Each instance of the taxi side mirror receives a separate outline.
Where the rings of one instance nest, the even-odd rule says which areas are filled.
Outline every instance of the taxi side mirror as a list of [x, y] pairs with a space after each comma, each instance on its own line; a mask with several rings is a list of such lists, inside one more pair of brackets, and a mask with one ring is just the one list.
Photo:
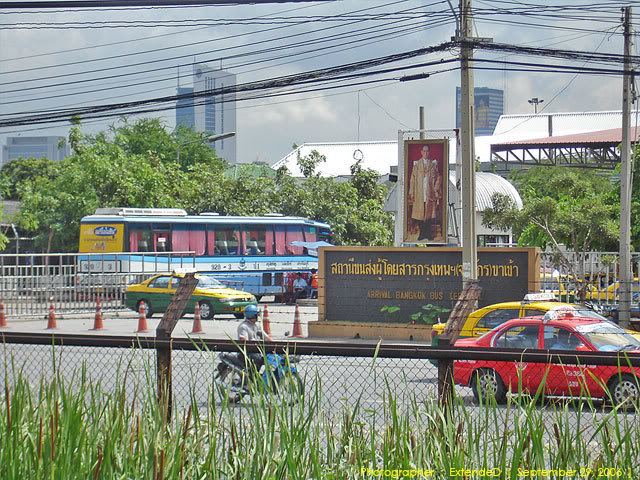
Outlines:
[[585, 352], [590, 351], [590, 350], [586, 345], [582, 344], [581, 344], [576, 347], [576, 351]]

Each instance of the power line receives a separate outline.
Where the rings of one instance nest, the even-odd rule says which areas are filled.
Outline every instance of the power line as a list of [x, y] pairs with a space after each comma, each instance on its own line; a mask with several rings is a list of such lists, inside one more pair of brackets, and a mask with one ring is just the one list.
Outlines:
[[[278, 77], [267, 80], [249, 83], [220, 89], [216, 93], [221, 96], [239, 92], [260, 90], [271, 88], [285, 87], [291, 85], [316, 82], [327, 78], [336, 77], [360, 70], [408, 59], [432, 53], [446, 51], [454, 45], [451, 41], [440, 45], [400, 53], [337, 66], [310, 71], [299, 74]], [[197, 98], [206, 97], [212, 93], [208, 91], [183, 95], [177, 95], [127, 102], [89, 107], [50, 114], [42, 116], [36, 115], [29, 115], [0, 122], [0, 126], [5, 126], [35, 123], [43, 118], [48, 119], [67, 119], [73, 116], [117, 110], [159, 103], [174, 102], [180, 99]], [[373, 73], [365, 73], [366, 76]]]
[[340, 0], [44, 0], [40, 1], [22, 1], [18, 2], [14, 1], [4, 1], [0, 2], [0, 9], [28, 10], [37, 9], [43, 9], [47, 10], [52, 9], [96, 8], [119, 7], [144, 7], [189, 6], [200, 5], [213, 6], [236, 5], [270, 4], [283, 3], [298, 3], [321, 2], [327, 3], [339, 1]]
[[[0, 75], [6, 75], [76, 65], [81, 65], [92, 62], [111, 60], [130, 57], [141, 54], [162, 52], [171, 49], [188, 47], [246, 36], [246, 34], [229, 35], [229, 36], [184, 44], [176, 46], [158, 48], [145, 51], [114, 55], [97, 59], [94, 59], [55, 64], [1, 72]], [[253, 46], [268, 43], [273, 41], [293, 38], [313, 34], [360, 23], [359, 21], [346, 22], [342, 25], [336, 25], [329, 27], [325, 27], [305, 32], [280, 36], [251, 43]], [[158, 62], [156, 60], [145, 61], [129, 64], [90, 70], [55, 76], [41, 77], [32, 81], [48, 80], [59, 78], [69, 75], [80, 75], [115, 70], [123, 68], [140, 66]], [[202, 52], [191, 52], [187, 54], [163, 58], [162, 61], [169, 61], [197, 55], [209, 54], [229, 50], [230, 47], [216, 49]], [[393, 15], [395, 12], [383, 12], [376, 15], [376, 18], [385, 19], [387, 15]], [[277, 29], [287, 28], [287, 26], [274, 28], [264, 29], [251, 34], [260, 33]], [[246, 47], [245, 43], [230, 48], [237, 48]], [[408, 1], [409, 0], [402, 0], [399, 2], [392, 2], [391, 5]], [[378, 28], [374, 26], [355, 31]], [[5, 82], [0, 85], [5, 85], [10, 83]], [[413, 8], [405, 10], [407, 11], [413, 10]], [[139, 73], [146, 73], [149, 71], [144, 71]]]

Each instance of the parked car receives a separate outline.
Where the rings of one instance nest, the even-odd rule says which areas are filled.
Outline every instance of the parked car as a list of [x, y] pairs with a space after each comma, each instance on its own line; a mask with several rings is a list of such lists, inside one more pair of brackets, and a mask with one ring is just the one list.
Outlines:
[[[558, 302], [553, 294], [545, 293], [527, 294], [522, 301], [504, 302], [490, 305], [474, 311], [468, 316], [460, 332], [460, 337], [477, 337], [486, 333], [507, 321], [512, 319], [537, 315], [543, 315], [552, 310], [569, 309], [576, 311], [581, 315], [603, 320], [604, 317], [582, 305]], [[443, 333], [446, 323], [437, 323], [432, 326], [432, 344], [437, 346], [437, 337]]]
[[[493, 395], [498, 402], [504, 401], [508, 391], [534, 393], [543, 387], [545, 395], [578, 397], [611, 398], [615, 404], [640, 401], [640, 368], [628, 366], [623, 363], [619, 366], [574, 365], [486, 360], [456, 360], [454, 364], [454, 381], [458, 385], [471, 387], [476, 401]], [[508, 321], [479, 338], [460, 339], [455, 343], [456, 347], [490, 349], [503, 348], [561, 350], [565, 353], [572, 352], [617, 352], [640, 353], [640, 340], [611, 322], [586, 316], [574, 315], [571, 311], [548, 312], [545, 316], [526, 317]]]
[[[185, 309], [185, 313], [193, 313], [197, 302], [200, 307], [200, 313], [203, 320], [213, 319], [215, 314], [230, 314], [238, 318], [243, 318], [244, 308], [248, 305], [257, 303], [255, 297], [250, 293], [230, 288], [226, 286], [214, 278], [209, 276], [196, 274], [195, 278], [199, 281]], [[182, 278], [184, 278], [184, 273], [155, 275], [140, 283], [127, 285], [125, 303], [128, 308], [138, 311], [141, 303], [144, 301], [147, 317], [151, 317], [155, 312], [164, 312], [168, 306]]]

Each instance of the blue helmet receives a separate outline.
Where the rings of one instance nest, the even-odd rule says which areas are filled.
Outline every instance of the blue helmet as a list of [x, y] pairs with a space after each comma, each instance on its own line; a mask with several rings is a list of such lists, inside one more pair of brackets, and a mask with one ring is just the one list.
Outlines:
[[245, 318], [250, 319], [257, 318], [259, 313], [259, 309], [258, 309], [257, 305], [252, 304], [245, 306], [244, 312]]

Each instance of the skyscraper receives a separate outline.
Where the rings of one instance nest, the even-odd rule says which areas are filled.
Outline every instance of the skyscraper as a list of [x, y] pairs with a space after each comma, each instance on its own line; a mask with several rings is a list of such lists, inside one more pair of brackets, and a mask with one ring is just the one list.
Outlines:
[[[475, 135], [492, 135], [496, 125], [500, 117], [504, 112], [504, 94], [503, 90], [481, 87], [474, 88], [475, 106], [474, 110], [475, 114]], [[460, 109], [461, 97], [461, 92], [460, 87], [456, 87], [456, 127], [460, 129], [461, 123]]]
[[[203, 64], [193, 64], [193, 88], [178, 87], [177, 91], [179, 95], [192, 93], [197, 94], [205, 93], [205, 95], [194, 98], [179, 99], [176, 103], [176, 126], [182, 125], [192, 127], [196, 130], [211, 135], [227, 133], [236, 131], [236, 92], [228, 92], [228, 88], [236, 86], [236, 78], [235, 74]], [[236, 162], [236, 137], [232, 137], [211, 143], [211, 147], [215, 149], [217, 155], [232, 164]]]

